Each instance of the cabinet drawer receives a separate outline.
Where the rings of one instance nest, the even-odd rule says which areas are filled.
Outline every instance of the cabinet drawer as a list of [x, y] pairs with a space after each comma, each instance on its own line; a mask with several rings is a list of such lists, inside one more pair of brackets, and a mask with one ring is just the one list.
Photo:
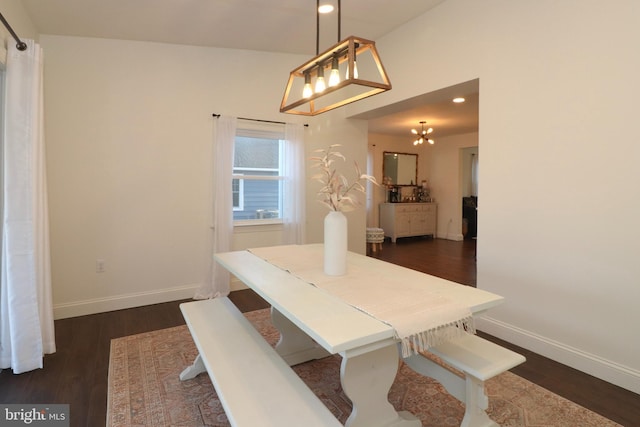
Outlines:
[[421, 203], [417, 204], [397, 204], [395, 208], [396, 213], [404, 213], [425, 212], [430, 212], [435, 207], [431, 204], [425, 203]]
[[426, 235], [436, 235], [436, 213], [437, 205], [434, 203], [385, 203], [380, 205], [380, 225], [384, 230], [385, 236], [391, 237], [391, 241], [395, 243], [397, 237], [404, 237]]

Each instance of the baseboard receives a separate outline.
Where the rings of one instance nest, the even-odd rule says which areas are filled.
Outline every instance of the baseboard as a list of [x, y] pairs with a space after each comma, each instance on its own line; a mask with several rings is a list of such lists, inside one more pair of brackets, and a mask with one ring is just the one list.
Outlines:
[[125, 294], [103, 298], [98, 298], [54, 305], [54, 319], [61, 319], [105, 312], [166, 302], [192, 298], [200, 285], [187, 285], [179, 287], [129, 294]]
[[558, 342], [489, 317], [476, 318], [476, 327], [484, 332], [558, 362], [638, 394], [640, 394], [640, 371], [631, 368]]

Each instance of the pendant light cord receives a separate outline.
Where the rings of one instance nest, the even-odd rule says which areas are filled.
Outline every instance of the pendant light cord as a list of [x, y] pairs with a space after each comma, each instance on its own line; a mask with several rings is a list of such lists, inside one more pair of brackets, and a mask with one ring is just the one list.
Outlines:
[[338, 0], [338, 35], [337, 42], [339, 43], [341, 40], [341, 0]]
[[[317, 57], [319, 54], [320, 20], [320, 14], [319, 10], [320, 4], [320, 0], [317, 0], [316, 3], [316, 55]], [[338, 0], [337, 5], [338, 3], [338, 8], [337, 15], [338, 13], [337, 38], [337, 43], [341, 42], [341, 0]]]

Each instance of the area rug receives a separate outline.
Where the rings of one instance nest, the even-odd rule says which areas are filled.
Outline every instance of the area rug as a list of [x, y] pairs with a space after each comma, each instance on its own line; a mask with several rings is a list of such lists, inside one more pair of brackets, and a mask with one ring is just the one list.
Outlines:
[[[186, 325], [172, 328], [115, 339], [111, 343], [108, 388], [107, 427], [124, 426], [182, 426], [189, 427], [204, 426], [227, 427], [229, 424], [208, 375], [202, 374], [194, 379], [181, 382], [178, 376], [183, 369], [192, 363], [198, 353]], [[502, 427], [602, 427], [619, 425], [514, 374], [507, 372], [487, 381], [486, 388], [489, 399], [488, 415]], [[424, 426], [459, 426], [464, 415], [464, 405], [447, 393], [439, 383], [416, 373], [403, 364], [390, 391], [389, 399], [396, 409], [409, 411], [418, 417]], [[333, 356], [324, 359], [305, 363], [294, 367], [297, 373], [344, 424], [351, 410], [350, 400], [342, 392], [339, 375], [341, 357]], [[268, 309], [245, 313], [248, 318], [273, 346], [277, 340], [278, 334], [270, 322]]]

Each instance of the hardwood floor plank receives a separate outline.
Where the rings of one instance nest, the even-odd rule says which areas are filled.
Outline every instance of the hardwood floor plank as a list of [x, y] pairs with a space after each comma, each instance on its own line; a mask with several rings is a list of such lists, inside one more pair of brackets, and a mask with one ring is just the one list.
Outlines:
[[429, 274], [471, 286], [476, 286], [475, 240], [467, 240], [459, 242], [440, 239], [435, 239], [424, 237], [399, 238], [395, 244], [387, 240], [383, 244], [383, 249], [375, 254], [376, 258]]

